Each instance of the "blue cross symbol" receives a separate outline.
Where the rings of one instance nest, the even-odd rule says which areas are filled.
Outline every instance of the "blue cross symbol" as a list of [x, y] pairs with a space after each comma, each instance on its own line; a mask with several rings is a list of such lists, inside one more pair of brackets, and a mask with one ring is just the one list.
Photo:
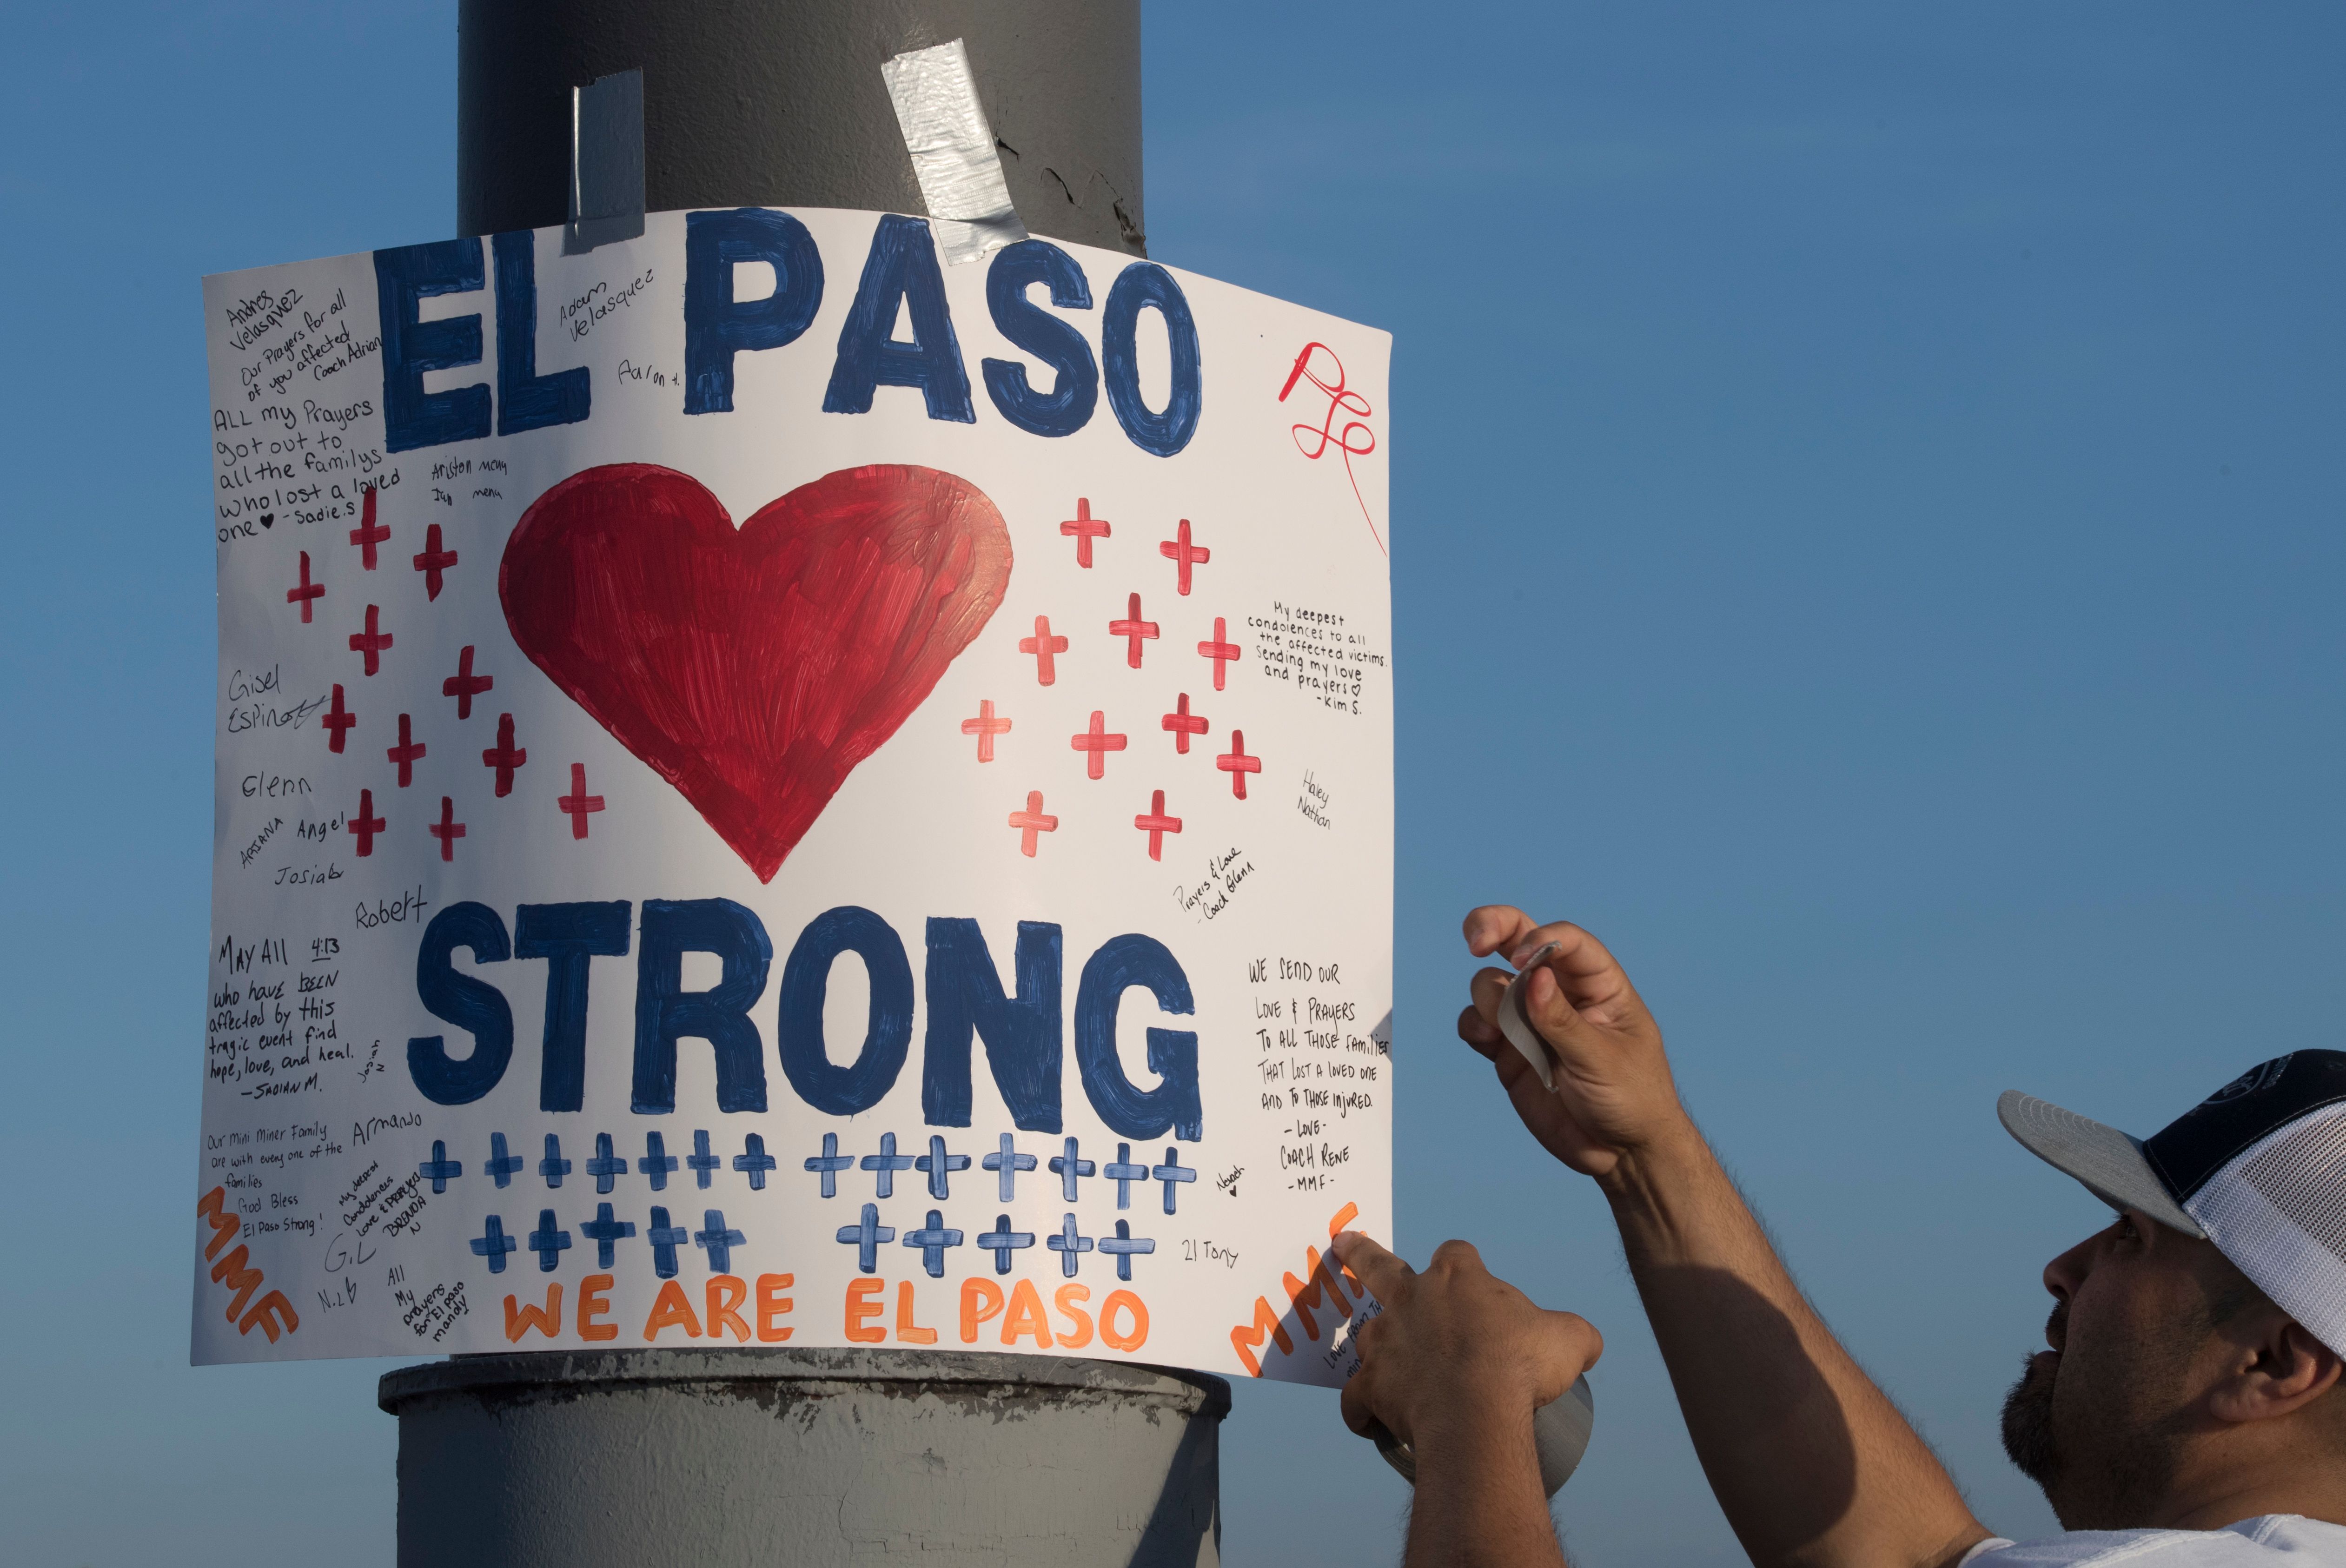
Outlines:
[[484, 1237], [470, 1239], [468, 1244], [474, 1255], [487, 1257], [491, 1273], [502, 1273], [505, 1267], [505, 1256], [517, 1250], [519, 1244], [517, 1239], [505, 1234], [499, 1216], [493, 1214], [486, 1218]]
[[484, 1166], [484, 1173], [494, 1178], [496, 1186], [502, 1189], [508, 1186], [512, 1177], [523, 1169], [525, 1162], [520, 1156], [509, 1155], [505, 1135], [493, 1132], [491, 1142], [491, 1157]]
[[1119, 1218], [1116, 1223], [1116, 1236], [1112, 1237], [1103, 1237], [1097, 1242], [1098, 1250], [1104, 1254], [1115, 1256], [1118, 1279], [1128, 1281], [1131, 1278], [1130, 1255], [1153, 1253], [1157, 1243], [1151, 1238], [1134, 1238], [1130, 1237], [1128, 1222]]
[[1076, 1217], [1070, 1212], [1064, 1217], [1062, 1231], [1045, 1237], [1048, 1249], [1062, 1253], [1064, 1275], [1070, 1278], [1076, 1276], [1078, 1266], [1078, 1254], [1094, 1249], [1094, 1239], [1077, 1234]]
[[1015, 1172], [1035, 1169], [1036, 1156], [1015, 1153], [1012, 1134], [1001, 1134], [999, 1152], [985, 1156], [982, 1162], [983, 1168], [999, 1173], [999, 1196], [1002, 1202], [1013, 1201]]
[[545, 1138], [545, 1156], [539, 1163], [537, 1169], [550, 1189], [558, 1189], [562, 1185], [563, 1178], [570, 1173], [573, 1167], [572, 1162], [561, 1156], [558, 1135], [548, 1134]]
[[1070, 1203], [1077, 1200], [1077, 1180], [1078, 1176], [1092, 1176], [1096, 1168], [1094, 1162], [1076, 1158], [1078, 1141], [1074, 1135], [1065, 1138], [1064, 1155], [1052, 1156], [1047, 1168], [1062, 1176], [1064, 1198]]
[[906, 1231], [903, 1237], [903, 1245], [923, 1249], [925, 1271], [933, 1278], [941, 1278], [944, 1273], [944, 1248], [963, 1245], [964, 1234], [961, 1230], [943, 1227], [941, 1210], [932, 1209], [927, 1212], [925, 1228]]
[[582, 1235], [597, 1244], [597, 1266], [607, 1270], [614, 1266], [615, 1240], [635, 1237], [637, 1227], [633, 1221], [616, 1221], [612, 1204], [607, 1202], [598, 1204], [595, 1219], [580, 1223], [579, 1228]]
[[712, 1274], [729, 1274], [729, 1248], [746, 1245], [746, 1237], [740, 1230], [728, 1228], [721, 1209], [704, 1210], [705, 1229], [694, 1234], [694, 1244], [707, 1250]]
[[911, 1168], [914, 1163], [913, 1156], [897, 1155], [895, 1134], [888, 1133], [882, 1135], [880, 1151], [878, 1155], [863, 1156], [860, 1163], [862, 1170], [876, 1172], [876, 1197], [884, 1198], [892, 1196], [892, 1179], [895, 1171]]
[[628, 1166], [627, 1159], [615, 1156], [612, 1136], [599, 1132], [596, 1136], [596, 1155], [586, 1162], [586, 1172], [596, 1180], [597, 1191], [602, 1195], [613, 1192], [615, 1178], [627, 1175]]
[[1129, 1189], [1131, 1182], [1149, 1180], [1150, 1172], [1146, 1163], [1131, 1164], [1128, 1144], [1118, 1143], [1117, 1160], [1107, 1165], [1102, 1174], [1117, 1184], [1117, 1207], [1121, 1210], [1129, 1208]]
[[839, 1227], [836, 1239], [842, 1244], [853, 1244], [859, 1246], [859, 1268], [867, 1276], [876, 1269], [876, 1246], [894, 1240], [894, 1228], [879, 1225], [876, 1204], [866, 1203], [862, 1205], [860, 1224]]
[[463, 1170], [462, 1163], [447, 1159], [444, 1140], [434, 1140], [432, 1158], [419, 1166], [418, 1174], [431, 1181], [434, 1194], [444, 1193], [446, 1181], [460, 1176]]
[[666, 1153], [662, 1133], [651, 1130], [647, 1135], [647, 1154], [637, 1161], [638, 1171], [648, 1176], [653, 1191], [665, 1191], [668, 1176], [678, 1168], [677, 1158]]
[[676, 1249], [690, 1241], [689, 1233], [685, 1227], [670, 1226], [668, 1209], [656, 1206], [650, 1209], [650, 1224], [645, 1237], [654, 1251], [656, 1275], [662, 1278], [674, 1278], [678, 1271]]
[[1194, 1183], [1197, 1179], [1196, 1169], [1180, 1166], [1178, 1160], [1178, 1147], [1168, 1145], [1165, 1163], [1155, 1166], [1151, 1173], [1163, 1186], [1164, 1211], [1168, 1216], [1176, 1213], [1177, 1183]]
[[711, 1186], [712, 1173], [721, 1167], [722, 1160], [711, 1152], [709, 1132], [697, 1129], [694, 1135], [694, 1153], [685, 1158], [685, 1165], [696, 1173], [697, 1184], [699, 1188], [706, 1189]]
[[735, 1170], [746, 1173], [752, 1190], [762, 1190], [766, 1184], [767, 1173], [778, 1168], [778, 1160], [766, 1153], [761, 1135], [749, 1134], [745, 1141], [745, 1153], [733, 1158], [732, 1166]]
[[950, 1156], [945, 1153], [944, 1138], [933, 1135], [929, 1141], [929, 1153], [913, 1161], [915, 1167], [928, 1174], [928, 1190], [931, 1196], [942, 1200], [949, 1197], [948, 1173], [968, 1169], [972, 1162], [967, 1156]]
[[553, 1272], [558, 1266], [559, 1253], [574, 1245], [568, 1231], [556, 1227], [552, 1208], [541, 1209], [538, 1227], [530, 1233], [527, 1239], [528, 1247], [538, 1255], [539, 1266], [542, 1272]]
[[821, 1156], [807, 1157], [803, 1167], [811, 1173], [819, 1172], [821, 1178], [821, 1196], [830, 1198], [836, 1196], [836, 1176], [840, 1171], [852, 1169], [855, 1164], [854, 1156], [838, 1155], [837, 1150], [837, 1134], [826, 1133], [823, 1136]]
[[1006, 1213], [998, 1216], [995, 1230], [979, 1235], [975, 1245], [994, 1251], [996, 1273], [1007, 1275], [1011, 1268], [1012, 1250], [1032, 1247], [1035, 1238], [1033, 1233], [1015, 1232], [1009, 1229], [1009, 1217]]

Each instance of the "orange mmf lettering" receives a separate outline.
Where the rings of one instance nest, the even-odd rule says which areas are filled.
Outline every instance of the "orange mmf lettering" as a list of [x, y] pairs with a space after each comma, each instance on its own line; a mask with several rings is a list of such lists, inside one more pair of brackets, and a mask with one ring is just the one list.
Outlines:
[[882, 1316], [885, 1309], [884, 1302], [872, 1299], [875, 1294], [884, 1291], [885, 1282], [883, 1278], [864, 1277], [852, 1279], [846, 1288], [844, 1333], [847, 1339], [855, 1343], [881, 1343], [885, 1341], [888, 1333], [884, 1327], [870, 1323], [870, 1319]]
[[1282, 1274], [1282, 1285], [1308, 1337], [1315, 1342], [1321, 1336], [1312, 1308], [1332, 1313], [1339, 1324], [1350, 1318], [1351, 1305], [1342, 1288], [1329, 1271], [1321, 1254], [1313, 1247], [1307, 1247], [1307, 1269], [1302, 1280], [1290, 1272]]
[[671, 1278], [663, 1281], [645, 1324], [642, 1337], [646, 1342], [655, 1341], [658, 1333], [670, 1327], [681, 1327], [690, 1338], [701, 1337], [701, 1327], [686, 1295], [677, 1280]]
[[222, 1247], [239, 1233], [241, 1222], [235, 1213], [225, 1210], [225, 1186], [216, 1186], [199, 1201], [198, 1214], [213, 1227], [213, 1233], [205, 1248], [204, 1257], [209, 1261], [215, 1257]]
[[1232, 1328], [1230, 1338], [1233, 1348], [1251, 1376], [1262, 1376], [1258, 1351], [1267, 1336], [1275, 1341], [1282, 1354], [1291, 1354], [1293, 1349], [1291, 1338], [1279, 1321], [1279, 1317], [1266, 1298], [1258, 1297], [1251, 1323]]
[[1090, 1295], [1087, 1286], [1071, 1283], [1061, 1286], [1055, 1293], [1055, 1304], [1061, 1314], [1074, 1320], [1076, 1326], [1073, 1331], [1062, 1331], [1059, 1337], [1061, 1346], [1069, 1349], [1081, 1349], [1089, 1343], [1095, 1333], [1091, 1315], [1083, 1310], [1080, 1304], [1088, 1302]]
[[606, 1273], [586, 1275], [581, 1281], [576, 1311], [576, 1332], [581, 1339], [592, 1342], [614, 1340], [620, 1333], [617, 1325], [603, 1320], [611, 1308], [607, 1293], [615, 1285], [615, 1276]]
[[235, 1322], [245, 1310], [249, 1301], [263, 1282], [262, 1271], [249, 1267], [249, 1247], [240, 1244], [218, 1261], [211, 1269], [211, 1279], [236, 1293], [225, 1314], [229, 1321]]
[[560, 1282], [549, 1283], [544, 1305], [520, 1304], [513, 1294], [505, 1298], [505, 1332], [509, 1341], [517, 1342], [529, 1331], [536, 1329], [549, 1339], [557, 1339], [561, 1328], [564, 1288]]
[[794, 1331], [791, 1327], [780, 1325], [776, 1319], [794, 1310], [794, 1298], [781, 1293], [794, 1286], [794, 1275], [790, 1273], [759, 1275], [756, 1284], [756, 1336], [762, 1344], [787, 1341]]
[[964, 1344], [976, 1342], [978, 1327], [1000, 1314], [1004, 1309], [1005, 1298], [1001, 1289], [991, 1281], [979, 1276], [964, 1279], [960, 1294], [960, 1338]]
[[[1138, 1349], [1145, 1342], [1148, 1332], [1149, 1318], [1145, 1305], [1136, 1294], [1128, 1290], [1118, 1289], [1110, 1293], [1100, 1308], [1099, 1321], [1101, 1339], [1113, 1349], [1127, 1352]], [[1121, 1333], [1117, 1327], [1117, 1315], [1121, 1312], [1131, 1318], [1131, 1329]]]
[[276, 1343], [280, 1332], [276, 1319], [281, 1319], [285, 1332], [291, 1332], [299, 1329], [299, 1319], [287, 1298], [280, 1290], [272, 1289], [265, 1294], [239, 1322], [240, 1334], [249, 1334], [256, 1326], [262, 1329], [270, 1343]]
[[[1365, 1299], [1368, 1292], [1356, 1277], [1339, 1264], [1333, 1274], [1317, 1247], [1306, 1246], [1306, 1273], [1300, 1280], [1291, 1272], [1282, 1272], [1282, 1287], [1309, 1338], [1319, 1339], [1319, 1326], [1311, 1310], [1315, 1307], [1348, 1318], [1352, 1308], [1343, 1289], [1336, 1281], [1336, 1274], [1351, 1284], [1352, 1296]], [[1262, 1377], [1259, 1350], [1268, 1337], [1283, 1354], [1293, 1354], [1294, 1344], [1267, 1297], [1257, 1297], [1250, 1323], [1234, 1327], [1229, 1333], [1234, 1350], [1251, 1376]], [[1357, 1204], [1346, 1203], [1329, 1222], [1329, 1236], [1331, 1240], [1351, 1226], [1360, 1214]], [[1107, 1332], [1107, 1304], [1102, 1305], [1102, 1336], [1113, 1345], [1116, 1341]], [[1146, 1335], [1145, 1307], [1137, 1332]]]
[[914, 1319], [914, 1285], [908, 1279], [899, 1282], [895, 1327], [896, 1338], [901, 1342], [927, 1345], [936, 1343], [938, 1337], [936, 1329], [918, 1326]]
[[748, 1282], [729, 1274], [719, 1274], [710, 1278], [707, 1283], [705, 1298], [707, 1335], [714, 1339], [729, 1329], [738, 1342], [746, 1343], [751, 1337], [749, 1326], [737, 1310], [749, 1298]]
[[1032, 1335], [1038, 1349], [1052, 1349], [1055, 1343], [1041, 1300], [1031, 1281], [1022, 1278], [1015, 1282], [1001, 1331], [1001, 1344], [1011, 1346], [1022, 1336]]

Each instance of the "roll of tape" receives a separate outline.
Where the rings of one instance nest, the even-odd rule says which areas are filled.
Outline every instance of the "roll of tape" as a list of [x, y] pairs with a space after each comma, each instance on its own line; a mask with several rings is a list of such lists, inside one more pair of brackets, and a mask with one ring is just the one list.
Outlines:
[[[1545, 1493], [1551, 1498], [1570, 1479], [1586, 1451], [1593, 1431], [1594, 1410], [1593, 1393], [1584, 1375], [1562, 1396], [1534, 1412], [1533, 1426]], [[1412, 1446], [1402, 1442], [1380, 1422], [1369, 1433], [1387, 1462], [1414, 1486], [1416, 1479], [1416, 1456]]]

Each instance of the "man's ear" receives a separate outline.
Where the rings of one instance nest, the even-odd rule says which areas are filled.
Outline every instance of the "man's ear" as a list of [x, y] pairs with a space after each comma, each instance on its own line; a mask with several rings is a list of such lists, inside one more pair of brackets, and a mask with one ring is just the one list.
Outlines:
[[2283, 1417], [2306, 1407], [2338, 1385], [2346, 1369], [2346, 1360], [2294, 1320], [2275, 1309], [2255, 1315], [2261, 1319], [2249, 1337], [2235, 1342], [2237, 1358], [2229, 1375], [2218, 1384], [2210, 1397], [2210, 1411], [2224, 1420], [2243, 1422]]

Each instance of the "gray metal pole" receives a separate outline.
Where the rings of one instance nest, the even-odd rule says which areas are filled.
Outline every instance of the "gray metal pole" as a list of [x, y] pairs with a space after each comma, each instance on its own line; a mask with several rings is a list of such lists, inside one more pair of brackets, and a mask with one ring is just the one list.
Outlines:
[[[1069, 1359], [964, 1352], [732, 1349], [465, 1356], [386, 1375], [378, 1402], [400, 1420], [398, 1559], [403, 1568], [722, 1568], [730, 1564], [826, 1564], [903, 1550], [935, 1563], [1218, 1564], [1219, 1421], [1230, 1405], [1228, 1384], [1209, 1375]], [[963, 38], [1021, 219], [1035, 234], [1143, 254], [1138, 0], [461, 0], [459, 27], [458, 232], [478, 234], [561, 224], [569, 214], [571, 90], [617, 72], [643, 70], [645, 202], [649, 210], [762, 204], [926, 211], [879, 69], [894, 54]]]
[[561, 224], [568, 215], [570, 89], [634, 67], [644, 70], [646, 201], [650, 211], [759, 204], [851, 208], [926, 214], [879, 66], [897, 53], [964, 38], [1015, 208], [1035, 234], [1145, 255], [1141, 159], [1139, 4], [1127, 0], [461, 0], [458, 57], [458, 233], [471, 235]]

